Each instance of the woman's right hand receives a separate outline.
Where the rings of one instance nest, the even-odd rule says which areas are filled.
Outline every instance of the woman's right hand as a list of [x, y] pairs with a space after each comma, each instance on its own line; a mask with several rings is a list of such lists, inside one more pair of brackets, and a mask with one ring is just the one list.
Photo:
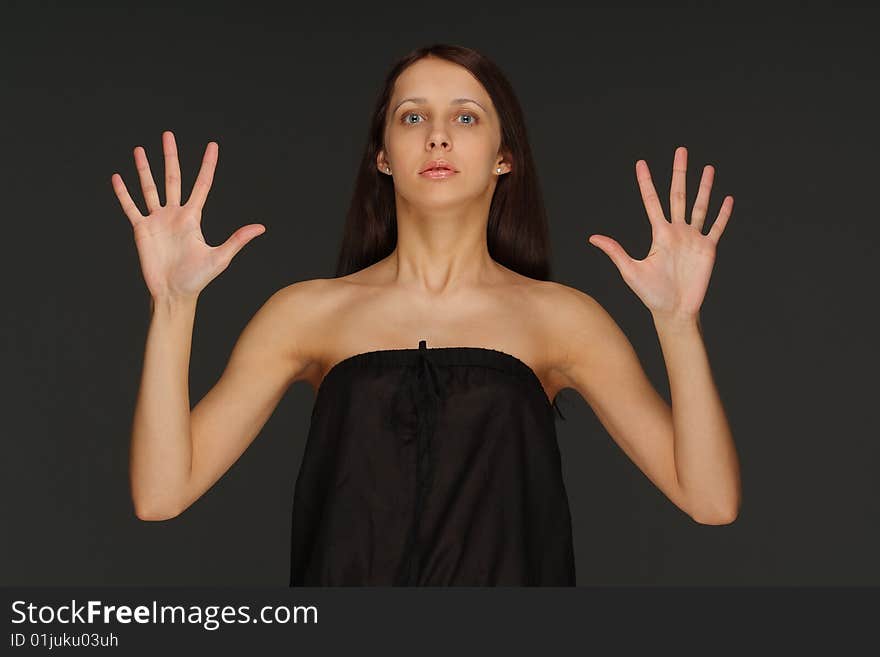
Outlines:
[[266, 231], [262, 224], [249, 224], [238, 229], [221, 245], [214, 247], [207, 245], [201, 231], [201, 213], [212, 183], [218, 155], [218, 145], [212, 141], [207, 146], [199, 173], [187, 202], [181, 206], [181, 179], [174, 133], [167, 131], [162, 135], [165, 164], [165, 206], [161, 205], [144, 149], [139, 146], [134, 149], [134, 157], [149, 215], [143, 216], [131, 198], [120, 175], [114, 172], [111, 181], [116, 195], [133, 228], [135, 241], [145, 282], [154, 300], [168, 298], [194, 298], [229, 265], [232, 258], [252, 239]]

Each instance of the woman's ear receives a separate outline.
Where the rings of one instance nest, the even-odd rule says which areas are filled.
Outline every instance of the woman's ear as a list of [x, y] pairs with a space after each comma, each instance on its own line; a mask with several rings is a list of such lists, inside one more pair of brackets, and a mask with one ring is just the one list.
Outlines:
[[[508, 151], [499, 151], [498, 158], [493, 169], [497, 173], [505, 174], [510, 172], [511, 170], [512, 157]], [[499, 167], [502, 171], [498, 172]]]
[[379, 171], [386, 174], [390, 173], [390, 166], [385, 158], [384, 150], [380, 150], [377, 155], [376, 161], [377, 167]]

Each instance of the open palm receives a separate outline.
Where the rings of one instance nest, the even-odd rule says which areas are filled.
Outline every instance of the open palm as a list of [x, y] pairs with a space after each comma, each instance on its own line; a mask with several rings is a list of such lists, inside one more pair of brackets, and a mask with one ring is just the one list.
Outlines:
[[230, 264], [231, 260], [247, 242], [266, 231], [262, 224], [249, 224], [238, 229], [221, 245], [213, 247], [205, 242], [201, 229], [202, 211], [212, 183], [218, 156], [218, 145], [213, 141], [207, 145], [200, 170], [189, 199], [181, 206], [181, 177], [174, 134], [167, 130], [162, 136], [165, 165], [165, 206], [161, 205], [156, 187], [144, 149], [139, 146], [134, 149], [134, 158], [149, 216], [143, 216], [131, 198], [120, 175], [113, 174], [111, 181], [122, 208], [131, 224], [144, 278], [153, 299], [166, 296], [181, 297], [194, 297]]
[[687, 151], [684, 146], [675, 150], [670, 196], [670, 208], [671, 222], [666, 219], [646, 162], [642, 160], [636, 161], [636, 174], [642, 198], [652, 229], [652, 244], [646, 257], [641, 260], [632, 259], [613, 238], [601, 235], [592, 235], [588, 241], [606, 253], [618, 269], [624, 280], [655, 316], [682, 318], [697, 317], [706, 293], [714, 264], [717, 245], [732, 211], [734, 197], [726, 196], [717, 217], [707, 235], [702, 235], [715, 169], [710, 165], [705, 165], [689, 224], [685, 218], [686, 202], [685, 181], [687, 162]]

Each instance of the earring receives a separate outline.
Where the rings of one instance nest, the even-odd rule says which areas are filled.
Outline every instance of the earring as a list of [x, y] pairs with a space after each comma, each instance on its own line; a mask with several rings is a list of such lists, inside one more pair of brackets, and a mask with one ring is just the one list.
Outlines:
[[496, 172], [500, 174], [502, 171], [502, 170], [500, 167], [496, 169]]
[[391, 168], [386, 166], [386, 171], [389, 173], [391, 173]]

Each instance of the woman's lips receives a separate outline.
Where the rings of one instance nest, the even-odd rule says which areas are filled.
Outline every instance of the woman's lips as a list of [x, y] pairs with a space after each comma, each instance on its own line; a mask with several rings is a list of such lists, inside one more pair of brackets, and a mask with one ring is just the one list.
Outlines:
[[457, 173], [457, 172], [450, 169], [430, 169], [418, 174], [424, 177], [431, 179], [444, 179], [448, 178]]

